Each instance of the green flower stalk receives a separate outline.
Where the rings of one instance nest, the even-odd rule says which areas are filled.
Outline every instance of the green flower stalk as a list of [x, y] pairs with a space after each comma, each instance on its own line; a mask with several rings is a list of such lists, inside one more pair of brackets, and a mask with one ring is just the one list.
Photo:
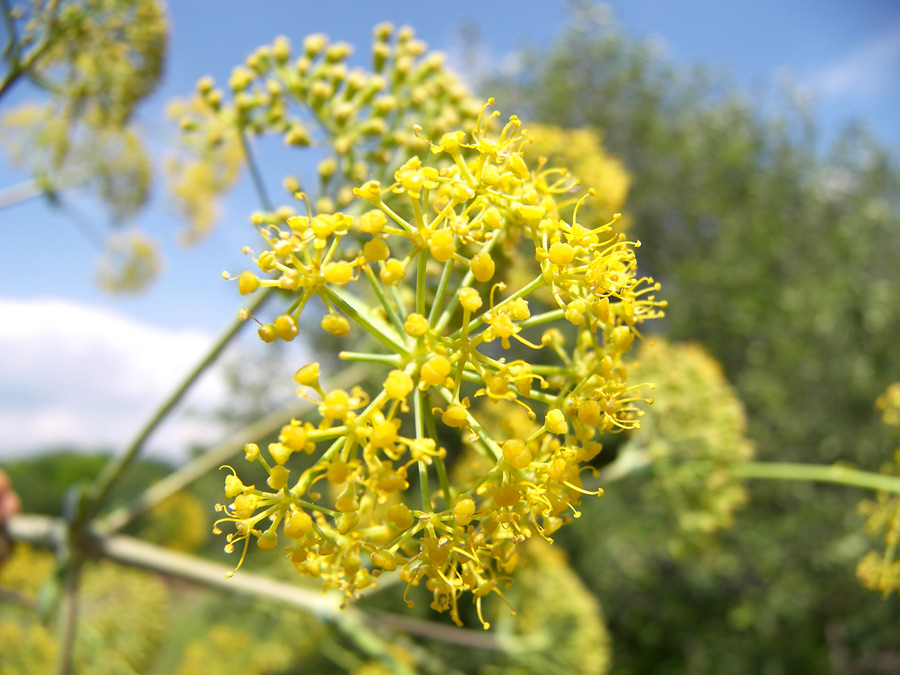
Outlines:
[[[318, 363], [302, 367], [295, 375], [300, 395], [318, 404], [319, 422], [292, 420], [265, 452], [252, 442], [245, 447], [247, 461], [260, 463], [268, 475], [267, 486], [245, 485], [236, 474], [227, 476], [225, 515], [216, 525], [233, 524], [226, 549], [247, 548], [251, 539], [263, 550], [284, 546], [298, 571], [352, 596], [373, 585], [382, 573], [396, 571], [409, 587], [424, 584], [433, 596], [432, 606], [459, 621], [458, 598], [466, 591], [473, 595], [481, 617], [481, 598], [501, 591], [518, 562], [517, 544], [537, 536], [546, 538], [577, 515], [582, 495], [603, 495], [583, 489], [580, 474], [601, 449], [599, 434], [638, 427], [642, 385], [630, 384], [623, 359], [643, 321], [660, 316], [665, 302], [655, 300], [656, 282], [637, 275], [634, 250], [640, 244], [612, 231], [612, 222], [590, 229], [558, 215], [576, 182], [563, 170], [529, 169], [521, 151], [530, 138], [515, 116], [496, 134], [490, 124], [500, 114], [484, 108], [471, 134], [450, 131], [431, 143], [428, 163], [414, 156], [397, 170], [390, 185], [370, 180], [353, 191], [370, 209], [357, 216], [342, 212], [288, 217], [284, 223], [255, 219], [268, 247], [252, 257], [257, 268], [232, 277], [243, 295], [271, 286], [288, 292], [294, 301], [271, 321], [259, 321], [259, 336], [266, 342], [295, 340], [313, 299], [325, 306], [321, 327], [339, 341], [362, 333], [379, 351], [341, 353], [343, 359], [367, 362], [384, 372], [380, 391], [328, 389], [321, 384]], [[450, 482], [447, 467], [454, 455], [440, 440], [457, 429], [459, 442], [488, 458], [491, 468], [469, 483]], [[508, 438], [489, 434], [472, 401], [511, 401], [526, 411], [525, 423]], [[307, 468], [289, 468], [305, 454], [316, 458]], [[511, 287], [500, 277], [517, 278], [527, 271], [522, 284]], [[517, 358], [522, 349], [534, 357]]]

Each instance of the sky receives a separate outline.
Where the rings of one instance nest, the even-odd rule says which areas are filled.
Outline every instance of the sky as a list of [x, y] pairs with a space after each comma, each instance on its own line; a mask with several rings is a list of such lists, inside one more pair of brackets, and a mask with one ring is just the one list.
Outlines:
[[[221, 280], [220, 272], [243, 270], [241, 248], [253, 240], [247, 217], [257, 205], [246, 180], [227, 200], [223, 223], [209, 239], [190, 251], [177, 247], [178, 225], [160, 187], [149, 210], [137, 222], [162, 242], [167, 269], [143, 296], [110, 297], [93, 284], [97, 248], [73, 224], [38, 198], [0, 211], [0, 460], [57, 444], [123, 446], [242, 305], [233, 286]], [[725, 3], [718, 0], [618, 0], [594, 12], [594, 19], [614, 21], [631, 38], [653, 40], [667, 60], [684, 65], [702, 64], [748, 88], [789, 82], [813, 101], [813, 113], [827, 137], [853, 118], [869, 124], [883, 141], [900, 147], [900, 2], [889, 0], [757, 0], [751, 3]], [[233, 65], [281, 33], [299, 45], [304, 36], [319, 31], [368, 51], [372, 26], [384, 20], [411, 25], [432, 48], [447, 52], [457, 67], [468, 63], [465, 34], [476, 34], [482, 42], [478, 71], [508, 67], [521, 49], [548, 47], [572, 19], [568, 3], [458, 0], [453, 3], [366, 1], [318, 3], [282, 0], [253, 3], [243, 0], [196, 0], [170, 3], [171, 40], [165, 82], [141, 110], [139, 119], [161, 156], [172, 133], [162, 117], [167, 100], [190, 93], [198, 77], [209, 74], [224, 83]], [[188, 416], [168, 425], [151, 445], [156, 453], [181, 458], [188, 443], [216, 443], [216, 431]], [[212, 373], [191, 400], [191, 405], [210, 410], [227, 395], [221, 374]], [[29, 178], [0, 157], [0, 192]], [[92, 204], [72, 195], [83, 226], [103, 231]], [[34, 90], [21, 86], [0, 102], [0, 113], [36, 95]], [[281, 166], [262, 166], [273, 192], [281, 182]], [[297, 365], [308, 356], [298, 346]]]

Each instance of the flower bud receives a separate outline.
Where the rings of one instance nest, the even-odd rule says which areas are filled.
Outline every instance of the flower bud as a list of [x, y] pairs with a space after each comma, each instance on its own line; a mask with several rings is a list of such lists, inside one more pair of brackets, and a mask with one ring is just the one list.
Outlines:
[[560, 435], [568, 433], [568, 425], [565, 415], [561, 409], [552, 409], [547, 412], [545, 420], [545, 426], [550, 433]]
[[403, 400], [413, 390], [414, 386], [412, 378], [404, 372], [399, 370], [394, 370], [389, 373], [384, 385], [384, 389], [389, 398], [399, 400]]
[[485, 252], [481, 252], [472, 257], [470, 264], [470, 268], [476, 280], [480, 282], [486, 282], [493, 278], [495, 271], [495, 264], [489, 253]]
[[292, 512], [290, 516], [285, 519], [284, 530], [286, 536], [293, 539], [299, 539], [309, 532], [312, 528], [312, 519], [307, 513], [301, 510], [297, 510]]
[[476, 503], [470, 498], [466, 497], [458, 500], [454, 505], [452, 510], [455, 521], [457, 525], [464, 527], [472, 521], [476, 508]]
[[444, 355], [436, 354], [423, 364], [420, 373], [420, 380], [428, 385], [433, 386], [439, 385], [443, 383], [451, 372], [451, 363]]
[[517, 469], [523, 469], [531, 463], [532, 459], [532, 454], [523, 441], [516, 439], [509, 439], [502, 445], [502, 453], [505, 460], [513, 467]]

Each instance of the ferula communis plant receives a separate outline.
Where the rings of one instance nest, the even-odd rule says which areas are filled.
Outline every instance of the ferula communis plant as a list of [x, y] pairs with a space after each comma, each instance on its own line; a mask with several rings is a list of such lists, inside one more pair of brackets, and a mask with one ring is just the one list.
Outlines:
[[[268, 477], [264, 486], [246, 485], [234, 470], [227, 476], [219, 526], [231, 524], [226, 550], [242, 549], [241, 561], [253, 540], [259, 548], [286, 550], [298, 572], [354, 597], [394, 570], [409, 587], [424, 584], [433, 597], [431, 605], [461, 623], [458, 601], [465, 592], [473, 596], [483, 626], [482, 597], [502, 594], [518, 561], [517, 545], [533, 537], [547, 538], [575, 516], [584, 495], [602, 495], [602, 489], [585, 489], [581, 476], [601, 448], [600, 435], [638, 427], [645, 386], [629, 381], [625, 357], [643, 321], [661, 316], [665, 302], [655, 299], [658, 283], [637, 274], [635, 250], [641, 245], [612, 228], [619, 216], [591, 228], [578, 223], [578, 211], [597, 193], [592, 189], [572, 206], [577, 181], [564, 168], [548, 168], [544, 159], [530, 167], [523, 148], [533, 140], [515, 115], [500, 128], [490, 100], [470, 126], [434, 135], [434, 123], [411, 126], [407, 133], [419, 141], [404, 145], [408, 156], [373, 155], [369, 161], [391, 162], [369, 175], [393, 178], [358, 183], [343, 210], [314, 208], [300, 191], [306, 216], [287, 208], [254, 215], [253, 221], [265, 242], [264, 251], [251, 253], [255, 267], [230, 277], [244, 296], [267, 288], [279, 289], [288, 304], [266, 321], [251, 315], [264, 342], [293, 341], [318, 311], [323, 331], [361, 351], [342, 351], [339, 358], [371, 364], [370, 377], [348, 391], [323, 385], [318, 362], [301, 367], [294, 375], [299, 394], [317, 405], [319, 420], [291, 420], [264, 452], [255, 442], [245, 445], [246, 460], [262, 465]], [[501, 402], [522, 412], [514, 433], [492, 433], [491, 414]], [[454, 471], [473, 451], [484, 459], [484, 471]]]

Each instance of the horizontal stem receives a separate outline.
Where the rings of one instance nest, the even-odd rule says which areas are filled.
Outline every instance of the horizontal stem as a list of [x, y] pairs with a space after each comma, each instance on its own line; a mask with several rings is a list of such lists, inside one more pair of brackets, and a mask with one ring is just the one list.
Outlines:
[[[124, 536], [99, 536], [89, 535], [94, 553], [119, 563], [186, 580], [218, 590], [274, 600], [312, 613], [324, 620], [333, 622], [350, 631], [365, 626], [374, 629], [386, 629], [467, 647], [503, 651], [511, 644], [510, 640], [484, 631], [458, 628], [441, 624], [353, 606], [341, 608], [345, 600], [343, 594], [335, 592], [326, 593], [243, 571], [229, 579], [225, 577], [233, 568]], [[17, 515], [7, 520], [8, 533], [12, 539], [54, 548], [65, 534], [65, 527], [61, 520], [38, 515]]]
[[900, 494], [900, 477], [871, 472], [838, 465], [822, 465], [799, 463], [762, 462], [741, 462], [731, 465], [730, 470], [733, 475], [744, 478], [775, 480], [787, 480], [830, 483], [865, 489], [890, 492]]
[[43, 195], [45, 191], [38, 181], [32, 179], [16, 185], [0, 189], [0, 210], [16, 205]]
[[522, 321], [518, 324], [522, 329], [529, 327], [559, 320], [565, 317], [565, 310], [561, 309], [555, 309], [532, 316]]
[[338, 353], [338, 358], [344, 361], [348, 361], [372, 363], [389, 366], [396, 368], [402, 365], [402, 360], [397, 354], [382, 354], [342, 351]]

